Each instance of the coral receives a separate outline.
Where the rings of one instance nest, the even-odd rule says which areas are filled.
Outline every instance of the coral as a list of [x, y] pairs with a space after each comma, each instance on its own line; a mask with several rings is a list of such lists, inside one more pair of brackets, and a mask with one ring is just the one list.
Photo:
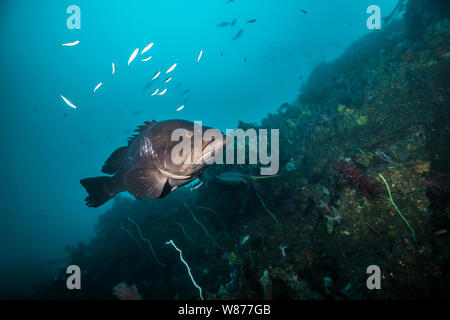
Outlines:
[[450, 179], [445, 174], [439, 173], [435, 173], [427, 176], [423, 182], [423, 184], [430, 193], [434, 196], [441, 198], [447, 198], [450, 194]]
[[263, 289], [265, 298], [267, 300], [271, 300], [272, 298], [272, 282], [270, 278], [269, 273], [266, 269], [263, 274], [259, 280]]
[[365, 116], [360, 116], [356, 118], [356, 121], [358, 125], [365, 125], [367, 122], [367, 118], [369, 117]]
[[387, 182], [382, 174], [379, 174], [380, 177], [384, 183], [388, 191], [389, 198], [392, 204], [397, 212], [406, 224], [411, 231], [414, 239], [414, 242], [416, 242], [416, 237], [415, 232], [399, 209], [398, 208], [393, 199], [392, 196], [390, 188]]
[[374, 195], [381, 193], [380, 187], [380, 183], [372, 177], [364, 175], [360, 169], [357, 169], [352, 161], [340, 161], [332, 165], [332, 169], [336, 172], [340, 179], [340, 183], [347, 183], [352, 182], [362, 193], [365, 198], [370, 201], [372, 200]]
[[[138, 224], [132, 219], [128, 216], [128, 221], [135, 225], [135, 226], [138, 231], [139, 236], [141, 240], [146, 242], [149, 246], [154, 257], [158, 264], [165, 268], [167, 266], [161, 262], [157, 256], [154, 250], [150, 240], [144, 237], [142, 233], [142, 231]], [[133, 240], [138, 244], [139, 249], [145, 253], [146, 253], [143, 249], [136, 237], [134, 237], [132, 233], [124, 227], [122, 223], [121, 229], [128, 233]]]
[[301, 294], [303, 289], [303, 281], [301, 281], [298, 275], [295, 271], [294, 265], [290, 265], [286, 267], [275, 266], [277, 267], [269, 267], [270, 273], [273, 279], [278, 279], [282, 281], [287, 285], [287, 287], [295, 291], [296, 294]]
[[275, 216], [267, 207], [264, 202], [262, 197], [259, 193], [255, 191], [255, 193], [259, 199], [261, 203], [264, 208], [270, 215], [277, 225], [279, 224], [278, 220]]
[[184, 259], [182, 253], [182, 251], [177, 247], [173, 241], [174, 240], [169, 240], [169, 241], [165, 243], [168, 245], [172, 245], [179, 254], [179, 257], [181, 261], [186, 267], [188, 271], [188, 274], [191, 280], [194, 285], [199, 291], [199, 294], [202, 301], [203, 299], [202, 288], [197, 284], [192, 275], [191, 270], [191, 269], [188, 264]]
[[342, 114], [349, 117], [354, 119], [359, 126], [361, 126], [367, 124], [368, 116], [366, 115], [364, 115], [357, 111], [342, 104], [339, 104], [337, 108], [337, 111]]
[[290, 161], [291, 162], [286, 163], [286, 166], [285, 167], [287, 171], [292, 171], [296, 170], [296, 166], [294, 162]]
[[326, 225], [327, 231], [329, 234], [333, 233], [335, 225], [341, 222], [342, 216], [335, 207], [330, 205], [323, 200], [320, 200], [320, 204], [317, 206], [323, 213], [323, 214], [327, 221], [326, 220]]
[[118, 299], [123, 300], [142, 300], [142, 296], [138, 293], [138, 290], [135, 284], [134, 284], [130, 287], [126, 282], [122, 282], [113, 287], [113, 293]]
[[197, 219], [193, 212], [190, 208], [186, 203], [187, 202], [183, 201], [184, 206], [186, 207], [196, 223], [201, 226], [205, 233], [208, 238], [213, 242], [215, 246], [221, 250], [223, 250], [222, 246], [219, 245], [214, 238], [210, 234], [207, 230], [205, 226]]
[[323, 278], [324, 285], [324, 289], [327, 294], [331, 294], [332, 291], [334, 286], [332, 278], [328, 276], [327, 276]]
[[233, 265], [243, 264], [243, 262], [242, 258], [233, 251], [229, 254], [228, 259], [230, 264]]

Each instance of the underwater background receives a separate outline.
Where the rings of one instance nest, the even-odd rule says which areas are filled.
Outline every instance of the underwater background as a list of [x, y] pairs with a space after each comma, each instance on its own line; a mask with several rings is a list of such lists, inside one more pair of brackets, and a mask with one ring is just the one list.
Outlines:
[[[0, 299], [200, 299], [199, 294], [176, 250], [165, 242], [172, 240], [180, 248], [205, 299], [412, 299], [427, 297], [448, 298], [450, 286], [450, 242], [449, 113], [450, 3], [444, 0], [310, 1], [273, 0], [61, 1], [0, 1], [1, 163], [2, 174], [0, 212]], [[260, 165], [213, 165], [204, 172], [204, 182], [199, 188], [188, 185], [161, 199], [144, 201], [123, 193], [99, 208], [88, 208], [84, 202], [86, 192], [78, 181], [83, 178], [98, 175], [106, 158], [132, 135], [135, 128], [146, 121], [181, 118], [221, 129], [280, 128], [280, 170], [277, 177], [258, 179]], [[386, 19], [380, 30], [367, 29], [367, 6], [378, 5], [384, 18], [401, 6], [402, 10], [391, 19]], [[66, 267], [77, 264], [81, 270], [82, 290], [67, 290]], [[378, 264], [382, 273], [381, 290], [368, 290], [366, 268]], [[66, 25], [69, 5], [78, 5], [81, 11], [81, 29], [70, 30]], [[223, 184], [216, 177], [234, 170], [243, 174], [241, 183]], [[166, 74], [152, 81], [157, 71], [165, 71], [176, 62], [171, 81], [163, 85]], [[142, 49], [151, 42], [155, 45], [128, 65], [128, 59], [135, 48]], [[151, 95], [156, 88], [168, 88], [164, 95]], [[72, 109], [61, 96], [77, 107]], [[77, 40], [76, 46], [62, 46]]]

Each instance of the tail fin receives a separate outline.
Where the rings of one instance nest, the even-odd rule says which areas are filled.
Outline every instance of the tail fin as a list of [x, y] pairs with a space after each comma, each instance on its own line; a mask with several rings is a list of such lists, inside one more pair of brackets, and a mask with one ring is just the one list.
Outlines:
[[87, 206], [92, 207], [98, 207], [105, 203], [117, 194], [114, 187], [113, 177], [101, 176], [97, 177], [82, 179], [80, 182], [89, 194], [85, 200]]

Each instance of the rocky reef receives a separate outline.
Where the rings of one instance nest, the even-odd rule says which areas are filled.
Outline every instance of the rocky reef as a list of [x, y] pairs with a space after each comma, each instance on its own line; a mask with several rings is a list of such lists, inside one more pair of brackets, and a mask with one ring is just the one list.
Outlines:
[[[83, 273], [83, 290], [67, 291], [65, 268], [53, 282], [38, 285], [36, 298], [93, 299], [114, 299], [113, 288], [120, 284], [145, 299], [198, 299], [199, 295], [176, 251], [167, 243], [170, 239], [179, 247], [206, 299], [414, 299], [428, 297], [449, 298], [450, 286], [450, 160], [449, 76], [450, 72], [450, 6], [448, 1], [410, 0], [404, 18], [355, 42], [334, 62], [320, 65], [312, 73], [296, 101], [284, 104], [258, 124], [240, 123], [241, 128], [280, 128], [280, 176], [266, 179], [257, 179], [231, 186], [216, 183], [211, 179], [198, 189], [183, 188], [158, 201], [137, 201], [116, 196], [113, 207], [99, 218], [95, 236], [89, 243], [67, 248], [69, 263], [79, 265]], [[369, 265], [379, 265], [382, 290], [368, 290], [366, 283]], [[212, 166], [205, 174], [207, 178], [231, 169], [230, 166]], [[234, 167], [249, 176], [258, 174], [258, 167], [238, 165]]]

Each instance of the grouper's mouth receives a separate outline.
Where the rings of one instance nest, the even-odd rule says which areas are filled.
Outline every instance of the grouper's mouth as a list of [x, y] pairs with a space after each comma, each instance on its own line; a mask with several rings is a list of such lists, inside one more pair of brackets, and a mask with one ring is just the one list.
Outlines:
[[226, 144], [226, 136], [222, 134], [222, 139], [216, 139], [213, 137], [208, 141], [203, 141], [202, 144], [202, 155], [197, 159], [198, 160], [194, 163], [199, 164], [203, 162], [208, 162], [208, 163], [213, 159], [214, 159], [222, 153], [223, 149]]
[[[222, 154], [223, 148], [226, 144], [225, 136], [221, 139], [215, 139], [214, 137], [208, 141], [202, 141], [202, 148], [201, 155], [192, 165], [198, 165], [204, 163], [211, 164], [214, 159], [218, 156]], [[174, 173], [164, 169], [158, 168], [159, 172], [165, 176], [171, 178], [179, 180], [184, 180], [191, 179], [194, 175], [186, 175]], [[195, 156], [194, 149], [185, 160], [191, 159]]]

